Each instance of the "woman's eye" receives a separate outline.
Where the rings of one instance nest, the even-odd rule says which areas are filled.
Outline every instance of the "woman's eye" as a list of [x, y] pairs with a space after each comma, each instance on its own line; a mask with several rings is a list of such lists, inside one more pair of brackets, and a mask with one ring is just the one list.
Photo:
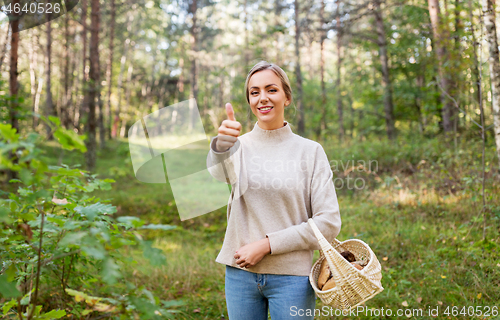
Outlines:
[[278, 90], [274, 89], [269, 90], [272, 92], [276, 92]]

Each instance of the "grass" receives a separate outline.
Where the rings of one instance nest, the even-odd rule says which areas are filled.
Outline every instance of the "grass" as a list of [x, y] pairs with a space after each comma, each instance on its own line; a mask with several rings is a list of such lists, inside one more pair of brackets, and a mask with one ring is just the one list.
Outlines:
[[[488, 217], [486, 229], [487, 241], [482, 241], [483, 227], [481, 208], [479, 162], [479, 145], [466, 140], [454, 151], [435, 139], [396, 145], [375, 141], [358, 143], [337, 148], [330, 142], [323, 143], [330, 159], [348, 159], [378, 160], [378, 171], [356, 170], [335, 172], [336, 177], [343, 179], [349, 176], [365, 180], [365, 188], [361, 190], [342, 188], [337, 189], [343, 224], [339, 240], [358, 238], [368, 243], [376, 254], [383, 268], [382, 284], [385, 290], [365, 304], [368, 308], [389, 309], [395, 314], [398, 309], [406, 310], [421, 309], [424, 314], [405, 317], [411, 319], [430, 319], [429, 310], [439, 308], [439, 318], [484, 319], [480, 317], [451, 314], [452, 306], [496, 306], [500, 309], [500, 185], [492, 146], [488, 146], [487, 187]], [[214, 261], [222, 245], [226, 224], [226, 207], [193, 219], [180, 221], [169, 184], [144, 184], [134, 178], [126, 142], [110, 142], [108, 150], [101, 152], [98, 158], [97, 171], [101, 177], [114, 177], [117, 181], [112, 190], [96, 195], [103, 199], [111, 199], [118, 209], [117, 215], [137, 215], [152, 223], [166, 223], [178, 225], [178, 230], [166, 231], [151, 231], [144, 236], [155, 241], [155, 247], [162, 249], [167, 258], [167, 264], [160, 267], [151, 266], [138, 249], [130, 248], [129, 253], [134, 262], [122, 265], [122, 271], [164, 300], [180, 299], [186, 303], [180, 307], [176, 319], [227, 319], [224, 291], [224, 266]], [[68, 164], [84, 163], [82, 154], [65, 152], [61, 159]], [[378, 319], [384, 317], [364, 315], [339, 317], [319, 315], [315, 319], [343, 318], [356, 319]], [[47, 144], [47, 157], [56, 163], [61, 151]], [[317, 299], [316, 308], [322, 310], [323, 304]], [[448, 306], [449, 315], [443, 314]], [[487, 319], [500, 319], [497, 315]]]

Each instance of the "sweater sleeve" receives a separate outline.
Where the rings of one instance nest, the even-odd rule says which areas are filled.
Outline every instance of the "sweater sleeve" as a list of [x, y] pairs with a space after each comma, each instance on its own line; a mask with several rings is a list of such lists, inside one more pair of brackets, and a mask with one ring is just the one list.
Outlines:
[[235, 170], [235, 155], [236, 151], [240, 148], [240, 143], [239, 138], [236, 142], [231, 148], [224, 152], [220, 152], [216, 151], [217, 136], [212, 138], [210, 145], [210, 150], [207, 157], [207, 168], [209, 172], [213, 177], [219, 181], [228, 183], [228, 180], [232, 184], [236, 183], [237, 178]]
[[[310, 195], [311, 211], [312, 218], [320, 231], [329, 242], [333, 242], [339, 233], [341, 226], [341, 221], [338, 202], [334, 185], [332, 180], [333, 173], [328, 162], [328, 159], [321, 145], [318, 144], [312, 178]], [[300, 250], [319, 250], [319, 246], [318, 241], [307, 221], [298, 224], [279, 231], [266, 234], [269, 239], [271, 250], [271, 255], [275, 255]]]

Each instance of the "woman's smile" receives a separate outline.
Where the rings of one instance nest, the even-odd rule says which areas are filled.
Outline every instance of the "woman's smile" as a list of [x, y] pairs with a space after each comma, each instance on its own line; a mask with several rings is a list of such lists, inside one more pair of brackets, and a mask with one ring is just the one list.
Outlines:
[[265, 106], [258, 108], [260, 112], [260, 113], [265, 114], [270, 112], [273, 108], [272, 106]]

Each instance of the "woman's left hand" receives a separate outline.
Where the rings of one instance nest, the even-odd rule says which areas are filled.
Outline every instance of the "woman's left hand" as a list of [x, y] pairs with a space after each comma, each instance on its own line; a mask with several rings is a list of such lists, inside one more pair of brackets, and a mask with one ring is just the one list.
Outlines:
[[261, 240], [253, 242], [244, 246], [237, 250], [234, 256], [236, 260], [236, 264], [243, 268], [248, 268], [254, 266], [263, 259], [265, 255], [269, 254], [271, 252], [269, 240], [267, 237]]

